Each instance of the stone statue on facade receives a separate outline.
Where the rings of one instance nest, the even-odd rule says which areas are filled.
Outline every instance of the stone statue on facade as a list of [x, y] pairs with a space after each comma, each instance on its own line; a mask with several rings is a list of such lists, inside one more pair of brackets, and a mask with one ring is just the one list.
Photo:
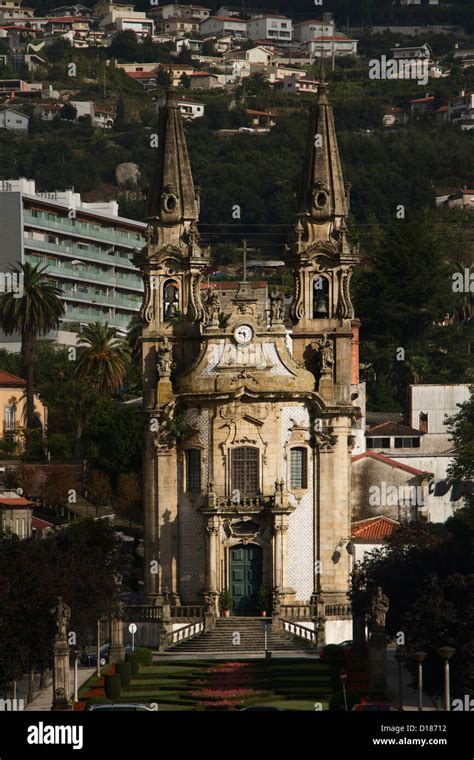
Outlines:
[[207, 322], [210, 324], [217, 325], [220, 312], [220, 308], [219, 297], [215, 290], [210, 290], [206, 301], [205, 312], [206, 310]]
[[373, 595], [371, 602], [371, 621], [372, 625], [375, 629], [384, 630], [385, 626], [386, 617], [389, 607], [389, 598], [383, 591], [381, 587], [377, 587]]
[[284, 312], [284, 303], [283, 296], [280, 292], [277, 287], [274, 287], [271, 292], [270, 297], [270, 314], [271, 324], [283, 322]]
[[319, 344], [319, 353], [320, 365], [321, 371], [325, 371], [328, 372], [332, 371], [334, 364], [334, 347], [332, 342], [325, 334]]
[[172, 347], [168, 338], [169, 337], [165, 337], [158, 347], [157, 352], [157, 369], [160, 375], [161, 376], [165, 376], [170, 375], [172, 368], [173, 364], [172, 359]]
[[71, 609], [62, 599], [62, 597], [57, 597], [57, 603], [55, 607], [50, 610], [51, 613], [54, 617], [56, 628], [55, 641], [67, 641], [68, 627], [71, 615]]

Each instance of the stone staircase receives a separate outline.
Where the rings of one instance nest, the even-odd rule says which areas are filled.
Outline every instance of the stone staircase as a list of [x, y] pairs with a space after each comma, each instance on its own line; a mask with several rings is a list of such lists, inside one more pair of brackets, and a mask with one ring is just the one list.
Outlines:
[[[174, 653], [193, 654], [199, 653], [205, 654], [225, 654], [232, 655], [259, 654], [263, 656], [265, 648], [264, 624], [271, 624], [271, 618], [234, 617], [230, 618], [217, 618], [215, 627], [212, 631], [200, 634], [194, 638], [182, 642], [168, 650]], [[272, 652], [279, 651], [316, 653], [315, 647], [308, 641], [283, 631], [273, 632], [269, 627], [267, 638], [267, 649]], [[236, 643], [239, 639], [235, 634], [240, 634], [240, 644]]]

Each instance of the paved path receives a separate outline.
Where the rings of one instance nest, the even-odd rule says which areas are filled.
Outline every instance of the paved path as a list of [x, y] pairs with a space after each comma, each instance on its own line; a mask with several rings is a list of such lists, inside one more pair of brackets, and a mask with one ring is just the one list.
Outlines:
[[[388, 690], [391, 697], [391, 705], [399, 707], [399, 666], [394, 656], [395, 650], [389, 648], [387, 652], [387, 666]], [[412, 688], [409, 684], [413, 682], [415, 677], [402, 665], [402, 689], [403, 711], [418, 711], [418, 694], [417, 689]], [[443, 706], [437, 706], [429, 695], [423, 693], [423, 711], [435, 711]]]
[[[26, 703], [26, 698], [28, 682], [27, 679], [23, 679], [18, 685], [18, 698], [23, 698], [25, 701], [25, 711], [51, 711], [53, 698], [52, 685], [52, 674], [48, 671], [47, 680], [47, 685], [45, 689], [35, 692], [35, 696], [32, 702], [28, 706]], [[79, 687], [95, 673], [95, 668], [87, 667], [78, 667], [78, 683]], [[74, 669], [70, 668], [70, 679], [71, 689], [73, 689], [74, 679]], [[71, 695], [72, 698], [72, 690]]]

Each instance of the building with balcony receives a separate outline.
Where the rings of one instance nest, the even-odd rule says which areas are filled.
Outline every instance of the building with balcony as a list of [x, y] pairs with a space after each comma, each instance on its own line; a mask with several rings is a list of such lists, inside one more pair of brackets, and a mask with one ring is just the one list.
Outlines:
[[218, 37], [221, 37], [229, 35], [236, 39], [245, 39], [248, 37], [247, 28], [247, 22], [238, 18], [222, 16], [211, 16], [201, 22], [200, 29], [202, 35], [214, 35]]
[[[25, 394], [26, 386], [26, 381], [19, 377], [4, 371], [0, 370], [0, 406], [1, 424], [0, 435], [6, 440], [22, 445], [20, 437], [20, 432], [25, 423], [26, 403], [26, 398]], [[39, 397], [35, 394], [34, 400], [35, 414], [39, 424], [44, 432], [47, 426], [47, 408], [42, 402]]]
[[279, 43], [291, 43], [293, 35], [292, 20], [284, 16], [274, 15], [263, 15], [261, 16], [252, 18], [247, 23], [248, 34], [249, 38], [256, 40], [261, 39]]
[[[139, 272], [131, 261], [134, 249], [142, 247], [145, 224], [118, 216], [118, 202], [85, 203], [79, 194], [71, 190], [42, 193], [36, 190], [34, 180], [21, 179], [0, 181], [0, 224], [3, 234], [0, 256], [0, 272], [7, 272], [10, 267], [25, 262], [47, 264], [51, 279], [62, 290], [66, 311], [58, 332], [48, 337], [64, 345], [75, 344], [77, 331], [84, 325], [98, 321], [105, 322], [125, 332], [132, 317], [141, 307], [142, 282]], [[2, 344], [11, 350], [19, 350], [19, 336], [1, 336]]]

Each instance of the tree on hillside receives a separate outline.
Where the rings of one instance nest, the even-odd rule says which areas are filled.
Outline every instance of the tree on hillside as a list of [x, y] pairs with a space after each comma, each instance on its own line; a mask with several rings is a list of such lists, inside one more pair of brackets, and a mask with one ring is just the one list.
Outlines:
[[128, 30], [119, 32], [114, 36], [108, 49], [107, 50], [108, 56], [115, 58], [121, 62], [134, 62], [139, 60], [139, 51], [140, 45], [135, 34], [132, 30]]
[[117, 489], [116, 504], [118, 513], [128, 519], [131, 528], [132, 520], [137, 520], [141, 518], [142, 514], [142, 499], [141, 480], [136, 473], [123, 473], [119, 475]]
[[99, 470], [94, 470], [91, 474], [88, 489], [88, 494], [96, 507], [96, 516], [98, 513], [98, 506], [109, 506], [112, 495], [112, 490], [109, 476], [105, 473]]
[[60, 118], [67, 121], [74, 121], [77, 117], [77, 111], [76, 107], [69, 102], [66, 102], [60, 110]]

